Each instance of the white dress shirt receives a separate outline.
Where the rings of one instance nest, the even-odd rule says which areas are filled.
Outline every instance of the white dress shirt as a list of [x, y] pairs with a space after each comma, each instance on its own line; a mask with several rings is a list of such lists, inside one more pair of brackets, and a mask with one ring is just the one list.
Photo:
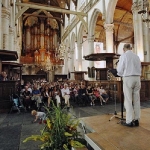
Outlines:
[[118, 74], [117, 72], [118, 75], [123, 77], [130, 76], [140, 76], [141, 74], [141, 62], [138, 56], [131, 51], [133, 50], [127, 50], [125, 53], [120, 56], [119, 61], [117, 65], [117, 70]]
[[63, 88], [61, 91], [63, 97], [66, 95], [70, 95], [70, 91], [68, 87], [67, 88]]

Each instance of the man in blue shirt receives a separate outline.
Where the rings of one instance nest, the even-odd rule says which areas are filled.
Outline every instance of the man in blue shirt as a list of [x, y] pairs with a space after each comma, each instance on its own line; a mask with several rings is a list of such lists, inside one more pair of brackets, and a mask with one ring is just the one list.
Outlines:
[[140, 93], [141, 83], [140, 79], [141, 73], [141, 62], [138, 56], [132, 52], [131, 48], [132, 49], [130, 44], [125, 44], [123, 50], [124, 50], [124, 54], [121, 55], [118, 62], [117, 69], [118, 75], [122, 77], [123, 79], [123, 84], [124, 100], [124, 104], [126, 111], [126, 122], [123, 122], [122, 124], [129, 127], [138, 126], [139, 126], [140, 112]]
[[32, 96], [31, 100], [35, 100], [36, 102], [37, 108], [39, 109], [41, 102], [42, 104], [41, 98], [41, 94], [39, 89], [37, 89], [37, 85], [34, 85], [32, 93], [33, 96]]

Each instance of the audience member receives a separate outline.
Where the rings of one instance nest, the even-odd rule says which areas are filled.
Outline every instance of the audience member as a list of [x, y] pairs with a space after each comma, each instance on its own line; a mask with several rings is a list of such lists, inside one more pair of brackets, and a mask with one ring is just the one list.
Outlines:
[[23, 98], [23, 104], [27, 111], [28, 110], [31, 108], [31, 94], [29, 90], [28, 91], [28, 86], [25, 86], [25, 90], [22, 94]]
[[93, 94], [93, 90], [90, 85], [88, 85], [87, 90], [87, 94], [89, 98], [91, 103], [90, 102], [91, 107], [93, 105], [94, 106], [95, 105], [94, 101], [96, 100], [96, 96]]
[[65, 99], [65, 103], [67, 106], [68, 111], [70, 107], [70, 100], [69, 102], [70, 95], [70, 91], [67, 84], [64, 84], [64, 88], [62, 89], [61, 90], [62, 97]]
[[100, 94], [104, 100], [103, 102], [107, 103], [106, 102], [108, 101], [109, 97], [106, 91], [102, 85], [99, 90]]
[[84, 105], [87, 105], [88, 103], [87, 91], [86, 90], [85, 85], [82, 84], [80, 89], [78, 91], [78, 99], [82, 101], [80, 102]]
[[50, 107], [51, 96], [51, 92], [48, 87], [47, 85], [46, 85], [43, 92], [43, 99], [44, 103], [47, 102], [47, 106]]
[[41, 94], [40, 91], [35, 84], [33, 88], [32, 95], [33, 95], [31, 99], [35, 101], [36, 101], [36, 105], [38, 109], [40, 109], [42, 101], [41, 100], [41, 96], [40, 98]]

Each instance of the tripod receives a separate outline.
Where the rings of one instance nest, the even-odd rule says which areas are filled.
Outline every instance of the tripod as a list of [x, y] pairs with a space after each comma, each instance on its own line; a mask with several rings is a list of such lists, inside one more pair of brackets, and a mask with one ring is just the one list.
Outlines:
[[[126, 119], [123, 118], [123, 96], [121, 99], [121, 118], [117, 116], [116, 105], [116, 95], [117, 87], [116, 89], [115, 78], [114, 80], [114, 90], [113, 88], [114, 94], [115, 108], [115, 110], [113, 116], [108, 120], [111, 121], [115, 116], [115, 118], [119, 118], [120, 120], [118, 123], [118, 124], [122, 122], [122, 121]], [[108, 72], [112, 74], [116, 77], [118, 77], [118, 76], [114, 68], [111, 72], [111, 70]], [[121, 85], [121, 87], [122, 87], [122, 86]]]
[[116, 104], [116, 92], [115, 94], [116, 90], [116, 84], [114, 82], [114, 91], [113, 89], [114, 93], [114, 98], [115, 104], [115, 108], [114, 115], [108, 120], [110, 121], [115, 117], [116, 118], [120, 118], [118, 117], [117, 117]]

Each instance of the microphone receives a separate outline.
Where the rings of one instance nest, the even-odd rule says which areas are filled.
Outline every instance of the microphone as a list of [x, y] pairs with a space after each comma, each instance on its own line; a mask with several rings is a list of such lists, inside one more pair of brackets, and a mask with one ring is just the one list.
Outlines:
[[117, 65], [119, 61], [119, 60], [114, 64]]

